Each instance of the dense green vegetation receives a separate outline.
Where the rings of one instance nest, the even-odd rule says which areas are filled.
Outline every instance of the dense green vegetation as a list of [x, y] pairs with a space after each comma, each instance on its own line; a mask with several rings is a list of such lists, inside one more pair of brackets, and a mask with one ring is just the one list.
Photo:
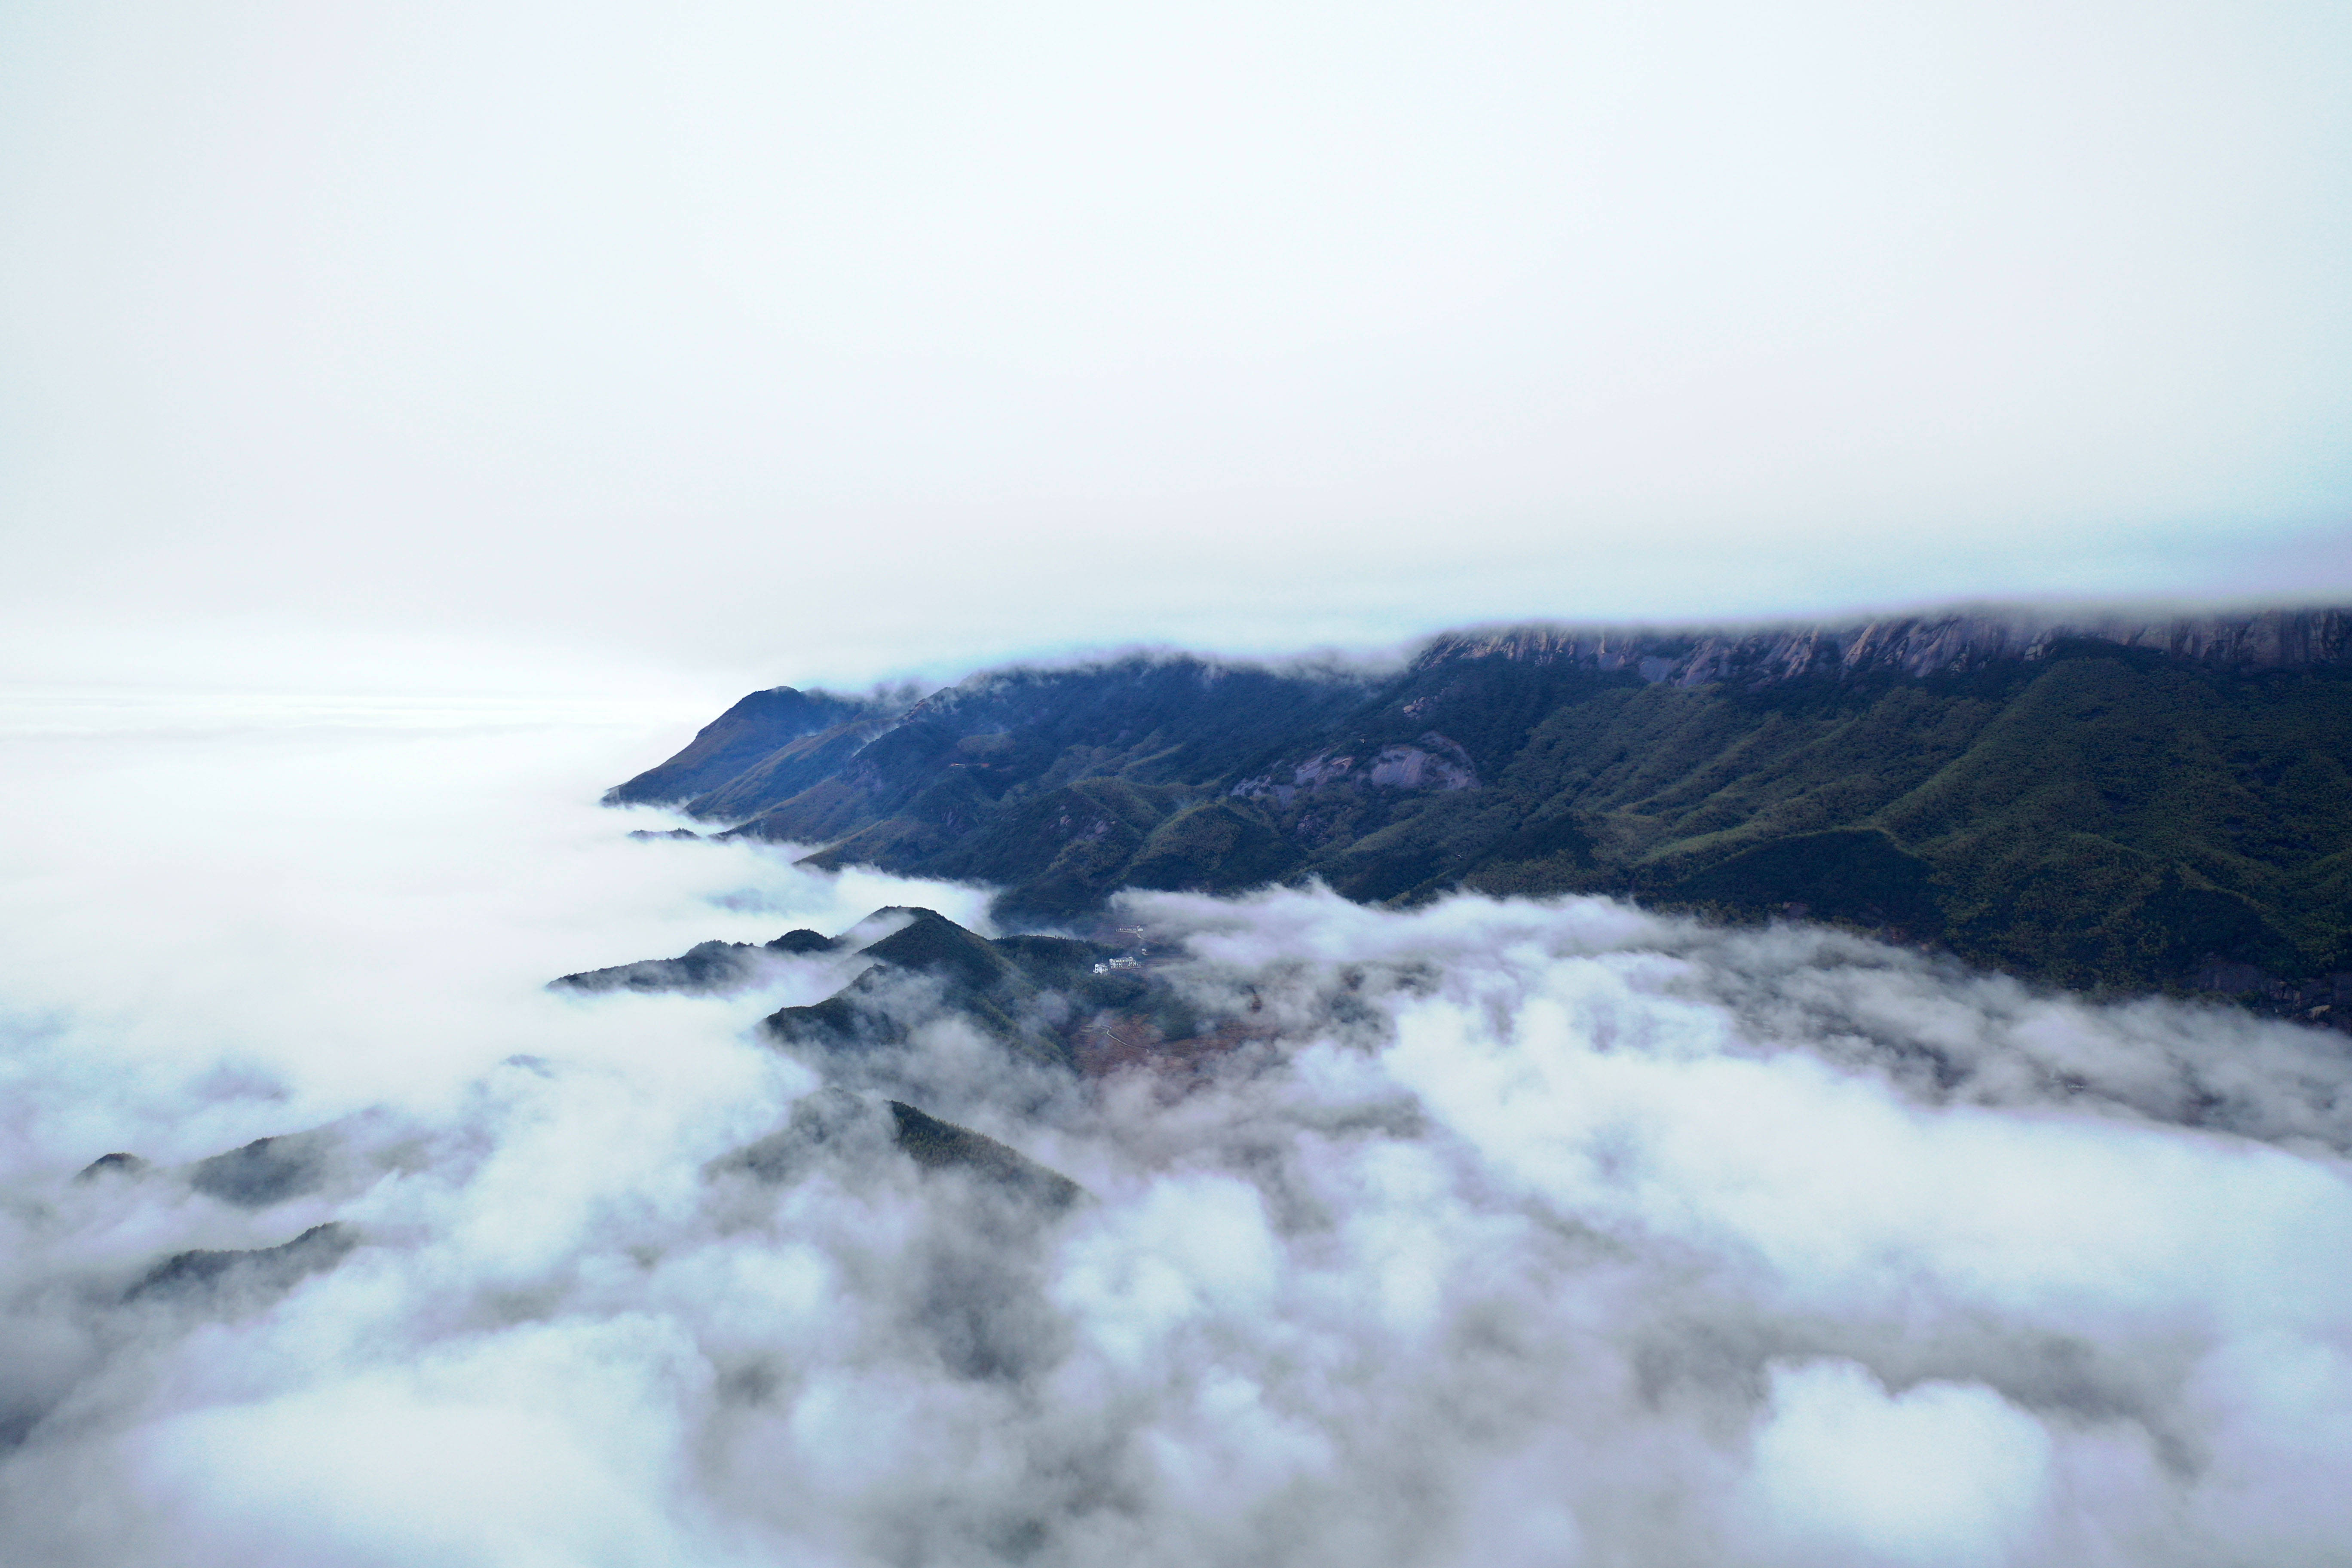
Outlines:
[[1458, 888], [1528, 896], [1597, 890], [1739, 920], [1801, 914], [1944, 946], [1967, 959], [2079, 987], [2176, 984], [2207, 956], [2241, 960], [2288, 977], [2352, 968], [2352, 665], [2245, 668], [2082, 637], [1939, 673], [1837, 668], [1768, 679], [1659, 680], [1591, 661], [1457, 647], [1385, 678], [1233, 668], [1180, 658], [977, 678], [887, 722], [869, 713], [790, 742], [698, 793], [688, 809], [740, 823], [740, 833], [817, 847], [813, 858], [999, 884], [1004, 918], [1039, 925], [1083, 920], [1121, 886], [1226, 891], [1311, 877], [1358, 900], [1411, 903]]

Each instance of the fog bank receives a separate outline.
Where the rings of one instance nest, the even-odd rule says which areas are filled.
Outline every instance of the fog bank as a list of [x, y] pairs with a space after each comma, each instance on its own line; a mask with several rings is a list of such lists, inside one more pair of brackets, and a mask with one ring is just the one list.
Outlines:
[[[840, 984], [840, 959], [780, 962], [734, 994], [564, 996], [551, 976], [920, 903], [977, 925], [984, 891], [799, 872], [773, 847], [625, 839], [642, 818], [585, 805], [645, 739], [619, 726], [11, 741], [23, 793], [0, 892], [0, 1506], [19, 1563], [1151, 1563], [2325, 1564], [2352, 1542], [2352, 1069], [2338, 1037], [2164, 1002], [2096, 1007], [1816, 929], [1718, 931], [1593, 900], [1532, 905], [1462, 898], [1402, 915], [1307, 892], [1131, 900], [1162, 973], [1207, 1016], [1246, 1022], [1193, 1070], [1059, 1079], [1013, 1068], [967, 1026], [934, 1017], [859, 1075], [1070, 1176], [1088, 1195], [1059, 1209], [907, 1160], [824, 1085], [837, 1065], [760, 1044], [753, 1021]], [[260, 1137], [316, 1131], [278, 1186], [195, 1163]], [[729, 1160], [794, 1120], [777, 1162]], [[192, 1249], [256, 1256], [157, 1273]], [[76, 1178], [112, 1149], [152, 1163]]]

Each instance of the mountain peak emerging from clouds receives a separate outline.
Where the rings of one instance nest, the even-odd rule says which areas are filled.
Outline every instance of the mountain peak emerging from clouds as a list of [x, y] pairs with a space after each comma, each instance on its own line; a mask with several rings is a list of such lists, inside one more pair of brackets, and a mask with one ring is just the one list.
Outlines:
[[1731, 627], [1496, 626], [1437, 636], [1399, 669], [1286, 669], [1173, 655], [984, 671], [920, 701], [844, 699], [782, 689], [745, 698], [679, 754], [606, 798], [674, 801], [741, 836], [811, 846], [811, 860], [995, 883], [1003, 919], [1041, 924], [1085, 920], [1121, 887], [1229, 891], [1316, 878], [1357, 900], [1407, 904], [1458, 889], [1501, 894], [1611, 893], [1736, 918], [1810, 915], [1945, 945], [1973, 960], [2071, 984], [2157, 985], [2221, 960], [2293, 975], [2352, 966], [2352, 611], [2316, 607], [2165, 616], [1979, 609], [1812, 625]]

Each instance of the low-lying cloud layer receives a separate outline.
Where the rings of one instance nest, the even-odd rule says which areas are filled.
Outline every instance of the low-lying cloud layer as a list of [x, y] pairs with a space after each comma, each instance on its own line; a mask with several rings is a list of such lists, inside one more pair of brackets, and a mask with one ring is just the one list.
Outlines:
[[[552, 975], [924, 902], [975, 924], [977, 892], [799, 873], [771, 849], [621, 839], [622, 819], [560, 804], [589, 747], [483, 737], [296, 750], [248, 742], [142, 750], [117, 774], [33, 758], [52, 824], [116, 823], [123, 841], [25, 836], [39, 871], [8, 885], [7, 1113], [0, 1182], [0, 1498], [14, 1563], [343, 1563], [2324, 1564], [2352, 1543], [2352, 1068], [2339, 1038], [2162, 1002], [2093, 1007], [1832, 932], [1709, 930], [1596, 900], [1370, 911], [1318, 893], [1135, 900], [1162, 976], [1229, 1031], [1229, 1050], [1084, 1079], [1013, 1065], [965, 1024], [936, 1016], [854, 1068], [760, 1044], [753, 1020], [842, 984], [841, 957], [777, 959], [749, 991], [714, 996], [550, 994]], [[878, 1110], [883, 1092], [1001, 1141], [1087, 1189], [1069, 1204], [908, 1159]], [[164, 826], [118, 807], [161, 781], [187, 806]], [[262, 1135], [321, 1132], [199, 1166]], [[76, 1173], [114, 1148], [152, 1163]]]

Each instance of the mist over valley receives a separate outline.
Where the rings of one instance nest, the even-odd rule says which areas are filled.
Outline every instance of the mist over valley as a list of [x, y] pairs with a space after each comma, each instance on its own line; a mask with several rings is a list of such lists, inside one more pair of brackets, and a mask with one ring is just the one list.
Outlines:
[[[2091, 1000], [1845, 922], [1708, 920], [1600, 895], [1440, 891], [1386, 903], [1305, 879], [1248, 892], [1118, 889], [1060, 925], [1008, 919], [1001, 885], [927, 880], [593, 798], [647, 747], [640, 725], [276, 730], [11, 739], [32, 810], [11, 881], [0, 1478], [13, 1563], [2330, 1563], [2347, 1537], [2352, 1058], [2341, 1037], [2209, 999]], [[1219, 682], [1164, 659], [1040, 679]], [[1335, 679], [1360, 707], [1396, 676]], [[1389, 788], [1456, 797], [1441, 769]]]

